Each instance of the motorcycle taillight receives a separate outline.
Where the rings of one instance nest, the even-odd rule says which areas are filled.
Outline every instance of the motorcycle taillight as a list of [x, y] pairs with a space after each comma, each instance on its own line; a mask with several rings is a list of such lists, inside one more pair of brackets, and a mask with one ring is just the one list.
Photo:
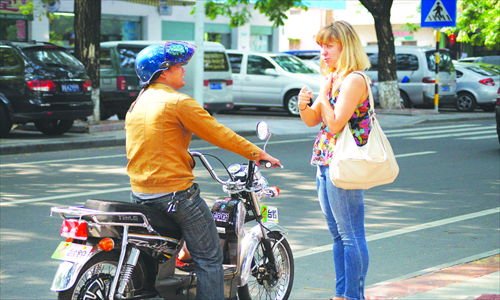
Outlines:
[[60, 234], [61, 232], [61, 236], [80, 240], [87, 240], [87, 223], [84, 221], [73, 219], [64, 219], [63, 223], [62, 224]]

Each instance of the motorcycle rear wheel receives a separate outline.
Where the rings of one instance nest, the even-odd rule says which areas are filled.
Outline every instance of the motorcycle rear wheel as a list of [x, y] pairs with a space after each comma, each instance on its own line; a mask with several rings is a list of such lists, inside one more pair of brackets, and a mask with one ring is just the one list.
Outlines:
[[270, 239], [280, 276], [276, 281], [271, 282], [267, 280], [258, 281], [259, 270], [266, 266], [267, 260], [264, 256], [262, 243], [259, 244], [254, 255], [251, 267], [251, 275], [248, 283], [244, 286], [238, 288], [238, 296], [240, 300], [264, 299], [283, 300], [288, 299], [292, 288], [294, 276], [294, 262], [292, 252], [289, 243], [284, 238], [280, 241], [282, 235], [276, 231], [268, 234], [269, 239]]
[[[77, 300], [90, 299], [103, 300], [108, 299], [108, 292], [115, 274], [119, 258], [119, 254], [114, 252], [102, 252], [91, 259], [86, 263], [78, 275], [76, 282], [69, 290], [63, 291], [58, 293], [58, 300]], [[141, 267], [139, 263], [135, 268], [133, 274], [124, 294], [128, 298], [134, 296], [135, 289], [142, 286], [141, 281], [140, 272], [136, 269]]]

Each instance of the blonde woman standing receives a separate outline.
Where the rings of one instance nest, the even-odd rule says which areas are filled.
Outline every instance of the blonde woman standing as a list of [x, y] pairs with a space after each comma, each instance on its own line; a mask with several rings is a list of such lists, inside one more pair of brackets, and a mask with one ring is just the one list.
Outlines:
[[336, 287], [335, 300], [347, 299], [351, 300], [364, 299], [364, 288], [369, 260], [369, 255], [365, 236], [364, 221], [364, 190], [346, 190], [334, 186], [330, 179], [329, 172], [329, 164], [333, 154], [337, 138], [348, 121], [351, 125], [352, 133], [359, 147], [366, 144], [370, 130], [368, 110], [370, 109], [367, 86], [364, 77], [358, 73], [370, 68], [369, 60], [353, 27], [345, 21], [336, 21], [322, 28], [317, 34], [316, 41], [321, 47], [321, 60], [320, 67], [324, 76], [321, 81], [319, 95], [310, 107], [309, 104], [312, 97], [312, 92], [303, 87], [299, 94], [299, 106], [301, 118], [307, 126], [312, 127], [321, 123], [321, 128], [313, 147], [313, 154], [310, 164], [317, 167], [316, 179], [320, 205], [334, 240], [333, 253], [336, 277]]

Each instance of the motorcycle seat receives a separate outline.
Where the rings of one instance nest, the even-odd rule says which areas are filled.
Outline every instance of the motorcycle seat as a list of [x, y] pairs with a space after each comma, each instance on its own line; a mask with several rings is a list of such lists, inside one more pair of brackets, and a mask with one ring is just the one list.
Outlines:
[[[171, 237], [177, 239], [181, 239], [182, 235], [180, 226], [163, 212], [149, 206], [133, 203], [118, 201], [88, 199], [85, 204], [84, 207], [105, 212], [138, 212], [145, 215], [150, 225], [159, 233], [163, 236]], [[98, 220], [102, 222], [133, 223], [143, 223], [142, 217], [134, 216], [135, 215], [125, 216], [110, 215], [112, 216], [97, 216]], [[130, 227], [131, 231], [137, 232], [137, 227]]]

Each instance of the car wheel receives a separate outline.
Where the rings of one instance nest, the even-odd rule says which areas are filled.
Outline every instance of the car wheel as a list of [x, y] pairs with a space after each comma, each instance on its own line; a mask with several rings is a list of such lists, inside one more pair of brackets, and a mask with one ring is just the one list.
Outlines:
[[8, 135], [12, 127], [12, 122], [8, 113], [7, 109], [4, 105], [0, 104], [0, 137], [4, 138]]
[[473, 112], [476, 107], [477, 103], [475, 97], [471, 94], [467, 92], [459, 92], [456, 104], [456, 107], [457, 111], [462, 112]]
[[72, 128], [74, 121], [75, 120], [69, 119], [66, 119], [62, 120], [38, 120], [34, 122], [36, 128], [41, 132], [47, 135], [61, 135], [67, 132]]
[[286, 94], [285, 99], [285, 109], [289, 115], [295, 116], [299, 116], [300, 114], [298, 104], [298, 91], [291, 91]]
[[404, 108], [409, 108], [407, 109], [413, 108], [413, 104], [408, 95], [404, 91], [400, 90], [400, 99], [402, 103], [404, 106]]

